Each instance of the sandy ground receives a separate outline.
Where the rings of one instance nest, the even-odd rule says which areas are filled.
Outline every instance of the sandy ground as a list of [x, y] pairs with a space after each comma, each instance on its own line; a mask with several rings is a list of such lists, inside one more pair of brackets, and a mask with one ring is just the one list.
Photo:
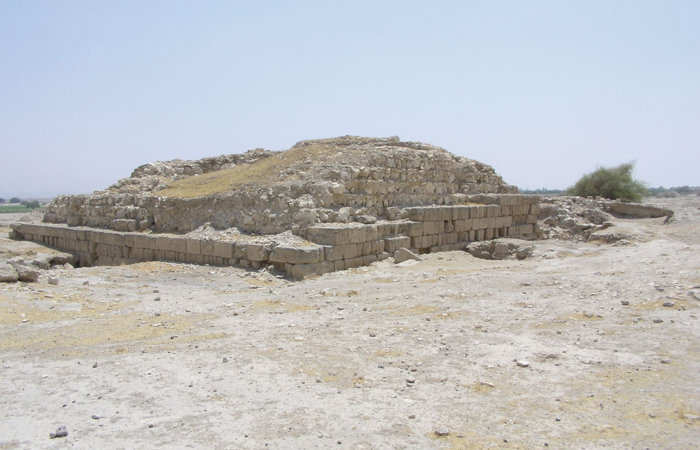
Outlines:
[[[664, 226], [663, 219], [615, 220], [615, 231], [629, 236], [616, 244], [539, 241], [532, 259], [485, 262], [462, 252], [427, 255], [425, 261], [394, 265], [390, 259], [369, 267], [298, 282], [241, 269], [161, 263], [51, 271], [61, 279], [57, 286], [47, 284], [48, 271], [35, 283], [2, 284], [0, 290], [0, 449], [102, 448], [287, 449], [542, 449], [692, 449], [700, 445], [700, 196], [663, 200], [677, 212], [673, 222]], [[52, 251], [39, 245], [0, 238], [0, 259]], [[69, 436], [50, 440], [48, 434], [65, 424]]]

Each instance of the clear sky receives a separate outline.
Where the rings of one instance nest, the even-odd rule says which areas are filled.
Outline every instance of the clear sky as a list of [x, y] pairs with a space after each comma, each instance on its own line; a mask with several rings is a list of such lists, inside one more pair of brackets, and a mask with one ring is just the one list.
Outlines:
[[582, 0], [384, 1], [380, 0], [266, 1], [141, 1], [0, 1], [0, 196], [50, 196], [61, 193], [91, 193], [129, 175], [135, 167], [155, 160], [192, 159], [241, 152], [253, 148], [285, 150], [299, 140], [347, 135], [392, 136], [439, 145], [454, 153], [491, 164], [506, 182], [525, 188], [565, 188], [598, 165], [607, 166], [637, 160], [636, 177], [654, 186], [700, 185], [700, 0]]

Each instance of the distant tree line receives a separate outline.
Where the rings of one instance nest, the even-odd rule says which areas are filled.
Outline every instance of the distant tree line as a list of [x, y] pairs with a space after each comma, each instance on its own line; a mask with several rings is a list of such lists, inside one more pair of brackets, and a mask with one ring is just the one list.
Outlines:
[[8, 203], [11, 204], [18, 204], [32, 210], [41, 207], [41, 204], [35, 200], [31, 201], [21, 200], [17, 197], [13, 197], [7, 202], [5, 198], [0, 198], [0, 204]]
[[535, 190], [527, 189], [519, 189], [519, 192], [523, 194], [530, 194], [552, 196], [561, 195], [565, 194], [565, 191], [560, 189], [554, 189], [540, 188]]
[[654, 188], [648, 188], [649, 196], [659, 197], [670, 198], [676, 197], [680, 195], [696, 195], [700, 196], [700, 186], [691, 187], [686, 185], [678, 187], [665, 188], [662, 186]]

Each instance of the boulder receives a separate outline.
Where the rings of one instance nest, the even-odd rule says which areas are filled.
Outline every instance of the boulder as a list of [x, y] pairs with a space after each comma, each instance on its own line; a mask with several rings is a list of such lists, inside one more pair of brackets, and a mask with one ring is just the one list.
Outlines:
[[36, 282], [40, 275], [40, 271], [29, 266], [22, 265], [18, 264], [13, 266], [16, 271], [18, 279], [19, 281], [30, 282]]
[[18, 281], [18, 275], [16, 269], [11, 265], [7, 264], [0, 267], [0, 282], [14, 282]]

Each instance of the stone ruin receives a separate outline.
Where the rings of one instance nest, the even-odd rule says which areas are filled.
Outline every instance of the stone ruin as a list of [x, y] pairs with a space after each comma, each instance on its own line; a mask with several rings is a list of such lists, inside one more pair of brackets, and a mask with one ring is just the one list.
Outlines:
[[302, 141], [285, 151], [276, 152], [257, 149], [244, 153], [190, 161], [178, 160], [146, 164], [107, 189], [88, 195], [61, 195], [47, 208], [43, 224], [13, 224], [12, 237], [32, 240], [77, 253], [81, 265], [107, 265], [154, 260], [231, 265], [258, 268], [272, 265], [296, 279], [364, 265], [387, 258], [403, 248], [420, 253], [465, 249], [468, 243], [503, 237], [535, 239], [541, 235], [537, 223], [539, 197], [517, 194], [517, 188], [504, 183], [491, 167], [431, 145], [392, 138], [347, 137]]

